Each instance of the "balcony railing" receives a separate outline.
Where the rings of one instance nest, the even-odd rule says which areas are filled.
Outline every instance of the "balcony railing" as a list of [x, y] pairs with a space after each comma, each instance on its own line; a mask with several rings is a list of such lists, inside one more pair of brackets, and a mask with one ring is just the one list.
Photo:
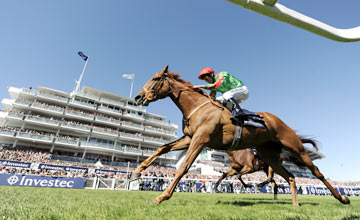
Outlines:
[[41, 109], [52, 111], [55, 112], [62, 114], [63, 113], [65, 109], [64, 108], [60, 108], [52, 106], [45, 105], [40, 103], [35, 102], [32, 105], [32, 107], [42, 108]]
[[110, 135], [116, 137], [118, 136], [118, 133], [119, 132], [110, 130], [98, 128], [97, 127], [93, 127], [93, 132], [101, 133], [103, 134]]
[[155, 153], [155, 150], [142, 150], [143, 154], [144, 155], [149, 156]]
[[15, 136], [15, 131], [8, 130], [6, 129], [0, 129], [0, 134], [2, 135], [11, 136]]
[[144, 130], [144, 127], [141, 125], [136, 124], [123, 121], [122, 120], [121, 125], [125, 127], [130, 127], [137, 130], [141, 131]]
[[135, 118], [140, 120], [144, 120], [146, 119], [142, 116], [135, 114], [127, 113], [123, 113], [123, 116], [128, 117]]
[[176, 155], [173, 155], [169, 153], [166, 154], [162, 155], [161, 154], [160, 158], [163, 158], [175, 160], [176, 159]]
[[165, 130], [161, 129], [154, 128], [150, 127], [145, 127], [145, 131], [153, 133], [161, 134], [165, 134]]
[[144, 111], [145, 108], [141, 106], [127, 105], [124, 106], [128, 109], [139, 111]]
[[92, 115], [80, 112], [78, 112], [70, 110], [66, 110], [65, 113], [66, 115], [70, 115], [78, 117], [85, 118], [92, 120], [94, 119], [94, 116]]
[[36, 95], [36, 91], [28, 88], [23, 88], [20, 90], [24, 93], [31, 94], [32, 95]]
[[90, 131], [90, 127], [85, 126], [80, 124], [74, 124], [66, 122], [62, 122], [61, 125], [63, 127], [65, 127], [77, 129], [85, 131]]
[[114, 144], [108, 144], [97, 142], [93, 142], [81, 141], [80, 144], [80, 146], [85, 147], [95, 147], [109, 149], [113, 149], [115, 148]]
[[161, 124], [167, 124], [165, 121], [152, 118], [146, 118], [146, 121], [153, 122]]
[[176, 137], [176, 136], [175, 132], [167, 131], [165, 131], [165, 134], [171, 136]]
[[55, 143], [66, 144], [71, 145], [78, 146], [79, 142], [78, 140], [73, 140], [65, 138], [58, 137], [55, 139]]
[[133, 153], [142, 154], [142, 150], [141, 150], [137, 148], [135, 148], [125, 147], [125, 151], [123, 152], [128, 152]]
[[115, 150], [119, 151], [124, 152], [124, 146], [120, 145], [115, 145]]
[[119, 132], [120, 139], [121, 138], [128, 138], [137, 140], [142, 141], [143, 139], [141, 136], [128, 133], [123, 132]]
[[116, 106], [122, 107], [124, 106], [124, 102], [112, 100], [113, 99], [101, 98], [100, 101], [104, 103], [109, 104]]
[[41, 117], [30, 116], [26, 116], [25, 120], [35, 121], [39, 122], [53, 125], [58, 126], [60, 122], [60, 121], [52, 119], [45, 118]]
[[106, 122], [111, 123], [116, 125], [120, 125], [120, 122], [122, 121], [118, 120], [109, 118], [108, 117], [96, 116], [95, 119], [97, 121]]
[[69, 102], [68, 101], [68, 98], [63, 97], [48, 93], [40, 92], [38, 92], [38, 96], [41, 97], [43, 97], [51, 99], [65, 103]]
[[70, 103], [78, 105], [80, 105], [90, 108], [95, 109], [96, 107], [96, 105], [94, 104], [84, 102], [76, 100], [71, 100]]
[[158, 139], [149, 137], [143, 137], [144, 141], [147, 142], [159, 144], [163, 144], [167, 142], [166, 141], [162, 139]]
[[53, 137], [45, 135], [36, 134], [24, 132], [18, 132], [17, 135], [17, 137], [20, 137], [32, 139], [43, 141], [51, 142], [53, 138]]
[[23, 119], [25, 115], [17, 112], [8, 112], [8, 117], [14, 118], [22, 120]]
[[98, 110], [108, 111], [106, 112], [116, 113], [120, 115], [122, 114], [122, 112], [119, 108], [119, 110], [106, 107], [107, 106], [100, 106], [99, 105]]
[[30, 103], [29, 101], [18, 99], [16, 99], [15, 102], [15, 104], [23, 105], [24, 106], [29, 107]]

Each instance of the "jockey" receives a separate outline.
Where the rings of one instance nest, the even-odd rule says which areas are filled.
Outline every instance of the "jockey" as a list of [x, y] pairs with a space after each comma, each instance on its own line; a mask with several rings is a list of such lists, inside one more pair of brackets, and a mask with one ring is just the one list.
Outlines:
[[[209, 67], [206, 67], [200, 71], [199, 79], [204, 80], [210, 84], [194, 86], [194, 88], [202, 88], [206, 89], [211, 90], [210, 95], [215, 98], [221, 102], [225, 100], [232, 102], [234, 105], [231, 118], [236, 120], [238, 116], [244, 115], [244, 114], [238, 103], [240, 103], [247, 99], [249, 95], [247, 87], [243, 83], [243, 82], [239, 80], [228, 72], [220, 72], [214, 76], [214, 70]], [[216, 92], [221, 92], [223, 96], [216, 98]]]

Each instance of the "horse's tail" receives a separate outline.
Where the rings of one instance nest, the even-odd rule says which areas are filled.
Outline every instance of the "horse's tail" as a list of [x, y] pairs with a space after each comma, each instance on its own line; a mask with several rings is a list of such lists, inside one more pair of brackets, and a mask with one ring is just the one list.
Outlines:
[[317, 141], [315, 139], [306, 137], [299, 135], [298, 136], [299, 138], [303, 144], [307, 144], [305, 143], [311, 144], [316, 151], [318, 151]]
[[[297, 166], [301, 168], [305, 168], [307, 166], [301, 160], [292, 153], [290, 151], [286, 151], [289, 153], [287, 154], [286, 155], [286, 159], [290, 161], [296, 165]], [[311, 138], [306, 137], [298, 135], [298, 137], [304, 145], [305, 144], [310, 144], [314, 147], [317, 152], [318, 150], [317, 141]]]

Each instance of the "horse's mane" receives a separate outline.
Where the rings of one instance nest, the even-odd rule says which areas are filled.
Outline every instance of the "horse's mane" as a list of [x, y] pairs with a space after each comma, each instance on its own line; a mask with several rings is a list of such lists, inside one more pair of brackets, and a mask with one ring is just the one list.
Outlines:
[[202, 95], [207, 96], [207, 92], [206, 94], [202, 89], [194, 88], [193, 87], [192, 83], [184, 80], [178, 77], [182, 76], [180, 75], [182, 74], [172, 72], [170, 71], [168, 71], [168, 77], [173, 79], [181, 83], [187, 87], [190, 88], [199, 93]]

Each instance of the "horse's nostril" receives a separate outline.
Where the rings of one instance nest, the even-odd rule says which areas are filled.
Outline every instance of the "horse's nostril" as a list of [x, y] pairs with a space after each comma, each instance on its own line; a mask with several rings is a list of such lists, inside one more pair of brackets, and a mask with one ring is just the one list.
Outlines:
[[138, 95], [135, 97], [135, 101], [139, 99], [139, 98], [142, 96]]

